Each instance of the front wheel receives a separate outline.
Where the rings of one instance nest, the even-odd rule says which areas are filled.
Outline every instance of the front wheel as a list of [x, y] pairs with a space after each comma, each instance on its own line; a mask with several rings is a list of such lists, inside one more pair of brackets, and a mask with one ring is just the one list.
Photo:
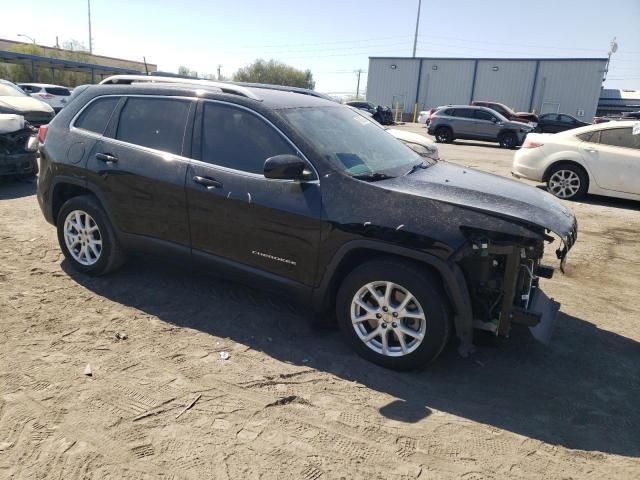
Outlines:
[[451, 323], [447, 299], [438, 282], [430, 272], [412, 263], [394, 259], [370, 261], [358, 267], [346, 277], [339, 289], [336, 304], [338, 323], [348, 342], [362, 357], [384, 367], [399, 370], [407, 370], [422, 367], [435, 359], [443, 350], [451, 334]]
[[56, 224], [59, 244], [66, 258], [76, 270], [86, 274], [95, 276], [102, 275], [114, 270], [121, 265], [124, 259], [124, 254], [118, 243], [112, 226], [105, 212], [95, 197], [88, 195], [74, 197], [65, 202], [59, 212]]
[[512, 149], [516, 147], [518, 143], [518, 139], [515, 133], [511, 132], [507, 132], [500, 135], [499, 140], [500, 147]]

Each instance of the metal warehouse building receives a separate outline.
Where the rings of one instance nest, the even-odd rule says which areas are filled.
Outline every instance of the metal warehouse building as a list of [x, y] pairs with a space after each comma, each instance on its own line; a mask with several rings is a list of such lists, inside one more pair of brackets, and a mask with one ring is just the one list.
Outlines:
[[589, 121], [595, 115], [607, 62], [607, 58], [565, 58], [527, 59], [369, 57], [367, 100], [378, 104], [396, 107], [408, 118], [415, 111], [448, 104], [467, 104], [474, 100], [497, 101], [505, 104], [517, 111], [534, 111], [538, 113], [557, 112], [568, 113]]

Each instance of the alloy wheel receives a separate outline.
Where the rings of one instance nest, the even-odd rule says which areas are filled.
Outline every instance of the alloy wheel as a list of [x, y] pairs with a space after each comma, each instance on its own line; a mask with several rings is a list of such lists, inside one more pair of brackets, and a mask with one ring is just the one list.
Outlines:
[[102, 236], [99, 228], [96, 222], [88, 213], [81, 210], [74, 210], [69, 213], [66, 218], [64, 224], [64, 238], [66, 246], [73, 259], [82, 265], [87, 266], [91, 266], [99, 261], [102, 251]]
[[368, 348], [384, 356], [399, 357], [409, 354], [417, 349], [424, 339], [426, 332], [426, 317], [423, 309], [415, 296], [405, 288], [392, 282], [384, 281], [376, 281], [368, 283], [358, 290], [352, 299], [350, 311], [352, 325], [359, 338]]
[[577, 173], [571, 170], [559, 170], [554, 172], [549, 179], [548, 186], [550, 192], [554, 195], [559, 198], [565, 199], [573, 197], [579, 190], [581, 185], [580, 178]]

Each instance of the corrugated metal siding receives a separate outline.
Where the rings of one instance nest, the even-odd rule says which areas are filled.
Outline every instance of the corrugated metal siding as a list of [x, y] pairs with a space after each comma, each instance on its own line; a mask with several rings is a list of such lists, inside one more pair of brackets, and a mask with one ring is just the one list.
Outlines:
[[478, 64], [474, 94], [474, 100], [494, 101], [502, 103], [518, 111], [528, 111], [534, 81], [536, 61], [480, 60]]
[[[399, 101], [401, 109], [407, 112], [412, 111], [417, 86], [419, 63], [419, 59], [370, 59], [368, 71], [367, 92], [367, 101], [386, 106], [395, 107], [395, 103]], [[390, 68], [393, 64], [397, 68]]]
[[[559, 61], [545, 61], [541, 59], [534, 97], [533, 106], [536, 112], [543, 113], [547, 111], [557, 111], [577, 116], [586, 121], [591, 121], [595, 114], [601, 90], [603, 72], [607, 62], [596, 60], [563, 62]], [[579, 113], [585, 113], [581, 117]]]
[[450, 104], [467, 104], [470, 100], [475, 62], [474, 60], [458, 60], [424, 59], [423, 63], [419, 97], [419, 111], [433, 107]]

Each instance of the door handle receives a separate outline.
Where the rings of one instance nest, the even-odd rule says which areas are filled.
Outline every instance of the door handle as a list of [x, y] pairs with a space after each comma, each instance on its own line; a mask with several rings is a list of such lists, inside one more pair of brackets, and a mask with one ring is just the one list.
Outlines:
[[117, 157], [113, 155], [105, 153], [95, 153], [95, 158], [101, 161], [114, 163], [118, 161]]
[[197, 183], [204, 186], [208, 189], [215, 188], [220, 188], [223, 186], [222, 182], [210, 177], [194, 176], [192, 180], [196, 183]]

